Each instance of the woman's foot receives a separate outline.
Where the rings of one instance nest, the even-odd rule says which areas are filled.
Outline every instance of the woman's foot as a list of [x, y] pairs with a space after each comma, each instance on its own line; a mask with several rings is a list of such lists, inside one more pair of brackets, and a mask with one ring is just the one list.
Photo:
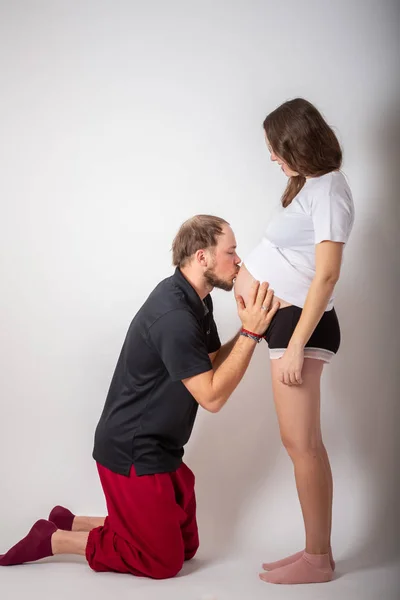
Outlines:
[[[262, 568], [267, 571], [271, 571], [281, 567], [283, 567], [293, 563], [300, 559], [304, 553], [304, 551], [301, 551], [280, 560], [274, 562], [268, 563], [263, 563]], [[330, 547], [329, 552], [330, 565], [333, 571], [335, 570], [335, 562], [333, 558], [332, 550]]]
[[275, 569], [269, 572], [260, 573], [260, 579], [266, 582], [277, 584], [300, 584], [321, 583], [331, 581], [333, 577], [333, 571], [330, 564], [329, 554], [319, 555], [314, 555], [303, 552], [300, 558], [293, 562]]
[[0, 566], [8, 566], [26, 563], [36, 561], [53, 555], [51, 540], [53, 534], [57, 531], [57, 526], [53, 523], [43, 519], [36, 522], [26, 536], [6, 553], [0, 556]]

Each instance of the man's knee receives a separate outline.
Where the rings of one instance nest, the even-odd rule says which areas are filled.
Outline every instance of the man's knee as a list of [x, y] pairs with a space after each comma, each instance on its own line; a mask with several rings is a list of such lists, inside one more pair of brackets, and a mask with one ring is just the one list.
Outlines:
[[162, 561], [158, 561], [154, 566], [153, 574], [151, 576], [152, 578], [157, 579], [166, 579], [175, 577], [181, 570], [186, 557], [182, 554], [183, 555], [173, 557], [169, 557]]
[[185, 561], [191, 560], [196, 554], [198, 550], [199, 546], [198, 542], [197, 545], [192, 548], [188, 549], [185, 550]]

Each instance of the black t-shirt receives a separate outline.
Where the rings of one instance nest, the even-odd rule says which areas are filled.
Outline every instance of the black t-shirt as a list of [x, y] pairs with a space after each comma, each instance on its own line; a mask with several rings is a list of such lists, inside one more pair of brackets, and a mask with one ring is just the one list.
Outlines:
[[128, 476], [133, 463], [137, 475], [143, 475], [175, 471], [181, 464], [184, 446], [190, 437], [199, 405], [180, 380], [212, 370], [209, 354], [218, 350], [221, 346], [214, 318], [212, 300], [209, 294], [203, 301], [177, 268], [174, 275], [164, 280], [156, 287], [134, 318], [130, 326], [117, 364], [102, 414], [96, 430], [93, 456], [96, 461], [116, 473]]

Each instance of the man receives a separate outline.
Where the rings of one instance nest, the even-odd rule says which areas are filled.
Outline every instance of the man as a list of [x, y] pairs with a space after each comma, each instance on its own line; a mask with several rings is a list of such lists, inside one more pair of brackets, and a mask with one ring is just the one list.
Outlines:
[[218, 217], [199, 215], [184, 222], [173, 243], [173, 262], [176, 267], [174, 275], [160, 282], [131, 322], [114, 374], [102, 415], [97, 427], [93, 452], [107, 504], [108, 514], [106, 518], [74, 516], [68, 509], [58, 506], [51, 511], [48, 520], [38, 520], [25, 538], [0, 558], [0, 565], [21, 564], [56, 554], [83, 554], [94, 571], [113, 571], [160, 579], [176, 576], [185, 561], [193, 557], [199, 547], [193, 474], [182, 461], [183, 447], [189, 440], [199, 405], [214, 414], [222, 408], [242, 378], [248, 366], [257, 342], [261, 340], [278, 307], [267, 284], [254, 284], [246, 306], [242, 298], [237, 298], [238, 312], [243, 328], [233, 340], [221, 347], [214, 319], [210, 293], [214, 287], [232, 291], [239, 266], [235, 237], [228, 223]]

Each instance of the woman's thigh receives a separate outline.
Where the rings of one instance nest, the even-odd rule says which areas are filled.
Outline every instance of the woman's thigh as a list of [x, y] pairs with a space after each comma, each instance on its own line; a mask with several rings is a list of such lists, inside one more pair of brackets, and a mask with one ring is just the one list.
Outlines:
[[278, 365], [279, 359], [271, 361], [271, 375], [274, 399], [282, 440], [285, 446], [289, 446], [297, 450], [306, 450], [321, 444], [320, 413], [320, 381], [324, 363], [319, 360], [305, 358], [302, 373], [303, 381], [302, 385], [287, 386], [279, 381]]

